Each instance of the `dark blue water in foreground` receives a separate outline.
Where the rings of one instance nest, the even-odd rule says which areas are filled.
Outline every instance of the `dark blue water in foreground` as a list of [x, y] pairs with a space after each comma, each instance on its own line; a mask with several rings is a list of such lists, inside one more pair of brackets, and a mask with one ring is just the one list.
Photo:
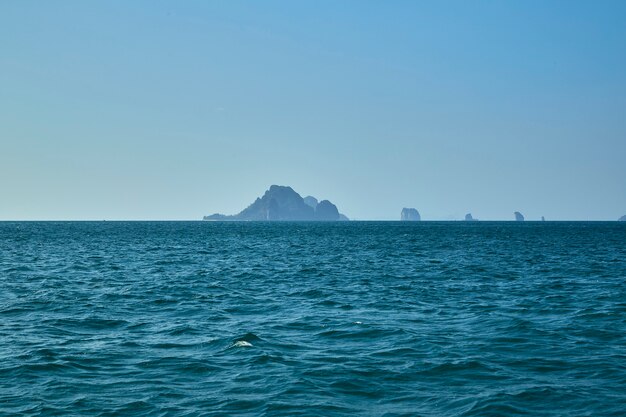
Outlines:
[[20, 223], [0, 222], [0, 415], [50, 416], [57, 415], [112, 416], [293, 415], [556, 416], [622, 416], [626, 414], [626, 224], [612, 223], [322, 223], [83, 222]]

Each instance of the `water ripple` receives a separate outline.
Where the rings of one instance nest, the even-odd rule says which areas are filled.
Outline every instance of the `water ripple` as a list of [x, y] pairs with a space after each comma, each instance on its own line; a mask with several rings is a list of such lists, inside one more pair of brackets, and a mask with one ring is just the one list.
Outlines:
[[385, 223], [353, 222], [337, 224], [303, 223], [113, 222], [1, 222], [0, 227], [0, 415], [46, 416], [67, 415], [112, 416], [298, 415], [467, 416], [538, 415], [548, 416], [583, 415], [623, 416], [626, 402], [626, 225], [617, 223]]

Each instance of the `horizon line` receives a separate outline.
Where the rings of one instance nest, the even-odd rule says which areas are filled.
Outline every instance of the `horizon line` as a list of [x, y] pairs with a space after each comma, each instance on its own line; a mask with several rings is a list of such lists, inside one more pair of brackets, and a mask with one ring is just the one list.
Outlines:
[[587, 219], [583, 220], [569, 219], [557, 219], [547, 220], [535, 219], [519, 221], [514, 219], [503, 219], [499, 220], [491, 219], [475, 219], [470, 221], [462, 219], [424, 219], [416, 221], [412, 220], [384, 219], [355, 219], [335, 221], [305, 220], [214, 220], [192, 219], [0, 219], [2, 223], [13, 222], [191, 222], [214, 223], [331, 223], [372, 222], [396, 222], [400, 223], [453, 222], [471, 223], [500, 222], [525, 223], [568, 222], [620, 222], [619, 219], [612, 220], [602, 219]]

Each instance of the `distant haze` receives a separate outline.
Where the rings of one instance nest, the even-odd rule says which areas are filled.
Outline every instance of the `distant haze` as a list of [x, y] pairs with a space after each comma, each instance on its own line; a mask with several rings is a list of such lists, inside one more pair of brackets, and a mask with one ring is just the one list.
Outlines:
[[42, 2], [26, 1], [0, 2], [0, 219], [199, 219], [210, 213], [236, 214], [273, 184], [289, 185], [302, 195], [330, 200], [352, 219], [399, 219], [402, 207], [416, 207], [423, 220], [461, 219], [469, 212], [477, 219], [512, 220], [516, 210], [529, 219], [615, 220], [626, 212], [626, 1], [473, 2], [353, 1], [94, 2], [72, 1]]

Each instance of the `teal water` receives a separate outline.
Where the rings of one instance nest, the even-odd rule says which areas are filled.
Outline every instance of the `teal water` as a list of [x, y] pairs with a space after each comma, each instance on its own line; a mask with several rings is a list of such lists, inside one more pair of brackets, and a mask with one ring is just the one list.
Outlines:
[[0, 227], [0, 416], [209, 416], [213, 415], [434, 416], [622, 416], [626, 414], [626, 223], [429, 222], [270, 223], [146, 222], [1, 222]]

